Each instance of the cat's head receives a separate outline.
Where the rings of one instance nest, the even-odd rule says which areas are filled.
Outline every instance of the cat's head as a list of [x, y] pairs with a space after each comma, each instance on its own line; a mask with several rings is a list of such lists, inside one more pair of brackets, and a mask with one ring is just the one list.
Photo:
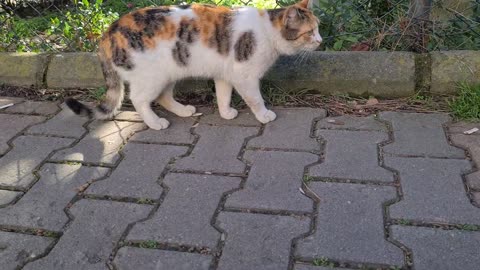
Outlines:
[[292, 54], [301, 51], [312, 51], [318, 48], [322, 41], [322, 38], [319, 33], [318, 28], [319, 20], [313, 13], [312, 9], [314, 0], [302, 0], [301, 2], [283, 9], [276, 14], [270, 14], [272, 22], [276, 28], [280, 30], [282, 39], [280, 51], [281, 53]]

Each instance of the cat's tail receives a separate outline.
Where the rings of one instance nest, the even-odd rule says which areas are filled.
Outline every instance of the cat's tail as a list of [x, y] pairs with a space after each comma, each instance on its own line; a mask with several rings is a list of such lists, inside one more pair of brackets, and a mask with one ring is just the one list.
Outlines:
[[66, 105], [76, 114], [86, 116], [97, 119], [108, 119], [112, 117], [121, 106], [124, 98], [124, 85], [122, 80], [116, 71], [114, 70], [112, 60], [105, 57], [101, 49], [99, 55], [99, 56], [104, 77], [106, 82], [107, 90], [105, 99], [98, 106], [90, 106], [80, 102], [76, 99], [70, 98], [66, 100]]

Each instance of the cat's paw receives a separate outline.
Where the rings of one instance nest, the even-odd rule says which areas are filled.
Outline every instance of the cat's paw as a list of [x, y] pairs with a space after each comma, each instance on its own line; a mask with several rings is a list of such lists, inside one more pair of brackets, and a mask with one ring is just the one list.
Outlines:
[[180, 117], [190, 117], [196, 113], [196, 109], [195, 107], [190, 105], [187, 105], [175, 114]]
[[267, 110], [266, 112], [262, 114], [256, 115], [257, 120], [264, 124], [265, 124], [272, 121], [276, 119], [276, 114], [272, 111], [271, 110]]
[[230, 108], [226, 110], [220, 110], [220, 115], [223, 119], [230, 120], [236, 118], [238, 116], [238, 112], [237, 110], [233, 108]]
[[160, 130], [168, 128], [170, 124], [169, 121], [164, 118], [158, 118], [153, 121], [145, 122], [149, 128], [153, 129], [154, 130]]

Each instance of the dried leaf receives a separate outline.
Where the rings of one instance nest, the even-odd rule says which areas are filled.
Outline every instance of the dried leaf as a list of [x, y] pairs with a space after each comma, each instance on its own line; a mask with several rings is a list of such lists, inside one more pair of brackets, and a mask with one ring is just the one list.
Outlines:
[[378, 104], [379, 103], [378, 99], [374, 98], [370, 98], [366, 103], [366, 106], [373, 106]]

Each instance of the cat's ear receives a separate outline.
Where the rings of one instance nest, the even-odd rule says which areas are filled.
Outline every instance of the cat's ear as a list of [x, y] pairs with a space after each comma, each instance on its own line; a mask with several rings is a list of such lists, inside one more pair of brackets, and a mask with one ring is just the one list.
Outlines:
[[317, 1], [315, 0], [302, 0], [302, 1], [298, 3], [298, 5], [304, 8], [311, 9], [313, 9], [314, 5], [314, 1]]

